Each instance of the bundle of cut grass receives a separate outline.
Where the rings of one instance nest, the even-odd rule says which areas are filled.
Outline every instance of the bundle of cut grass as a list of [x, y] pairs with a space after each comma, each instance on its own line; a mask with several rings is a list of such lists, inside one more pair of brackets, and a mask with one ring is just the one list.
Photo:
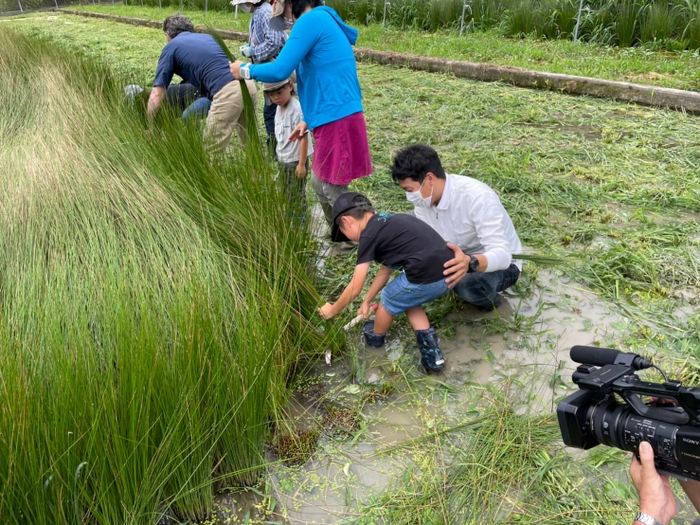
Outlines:
[[303, 354], [340, 343], [338, 332], [322, 334], [308, 322], [318, 302], [311, 280], [307, 230], [290, 222], [288, 204], [265, 164], [241, 155], [213, 166], [202, 147], [198, 130], [167, 117], [145, 134], [138, 112], [123, 101], [121, 86], [105, 68], [73, 57], [43, 43], [1, 29], [0, 126], [2, 185], [0, 202], [0, 523], [155, 523], [164, 511], [188, 519], [201, 519], [211, 511], [213, 483], [242, 484], [253, 482], [263, 461], [262, 446], [286, 396], [288, 374]]

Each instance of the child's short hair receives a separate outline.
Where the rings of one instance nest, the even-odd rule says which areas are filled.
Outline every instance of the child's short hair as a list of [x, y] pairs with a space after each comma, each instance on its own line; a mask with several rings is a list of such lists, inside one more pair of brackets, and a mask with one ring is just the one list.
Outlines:
[[333, 205], [332, 214], [331, 239], [335, 242], [341, 242], [350, 240], [339, 230], [342, 217], [349, 216], [359, 220], [368, 212], [374, 214], [375, 210], [367, 197], [359, 193], [351, 192], [340, 195]]

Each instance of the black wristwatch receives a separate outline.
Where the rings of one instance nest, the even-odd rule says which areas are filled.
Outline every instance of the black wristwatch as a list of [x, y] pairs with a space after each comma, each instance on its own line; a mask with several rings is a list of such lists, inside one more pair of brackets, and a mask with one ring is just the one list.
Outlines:
[[476, 256], [467, 254], [470, 258], [468, 273], [475, 272], [477, 272], [480, 264], [478, 259]]

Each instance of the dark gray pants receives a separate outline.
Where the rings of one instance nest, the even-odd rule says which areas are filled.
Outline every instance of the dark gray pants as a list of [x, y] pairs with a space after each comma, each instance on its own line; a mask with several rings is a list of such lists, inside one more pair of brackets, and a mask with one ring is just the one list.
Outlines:
[[481, 273], [477, 272], [471, 273], [467, 273], [457, 284], [453, 289], [463, 300], [482, 309], [491, 309], [496, 306], [495, 302], [498, 294], [516, 283], [520, 275], [520, 271], [515, 264], [511, 264], [507, 269], [490, 272]]

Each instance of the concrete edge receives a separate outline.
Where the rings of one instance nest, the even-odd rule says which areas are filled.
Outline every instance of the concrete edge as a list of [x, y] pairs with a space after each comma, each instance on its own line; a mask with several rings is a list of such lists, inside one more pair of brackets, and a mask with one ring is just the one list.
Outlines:
[[[506, 82], [518, 87], [552, 90], [573, 95], [582, 95], [635, 103], [641, 105], [666, 108], [700, 115], [700, 92], [689, 91], [577, 76], [537, 71], [508, 66], [496, 66], [491, 64], [452, 60], [373, 50], [368, 48], [355, 48], [354, 52], [358, 61], [371, 61], [381, 64], [428, 72], [451, 73], [457, 77], [487, 82]], [[63, 13], [81, 16], [113, 20], [122, 23], [162, 29], [162, 22], [122, 16], [65, 9], [58, 9]], [[248, 40], [248, 33], [217, 29], [222, 38], [244, 42]], [[206, 32], [205, 26], [196, 26], [196, 32]]]
[[[99, 13], [76, 10], [59, 8], [53, 11], [79, 16], [112, 20], [121, 23], [158, 29], [162, 29], [163, 25], [163, 21], [158, 21], [103, 13]], [[249, 33], [214, 28], [224, 39], [247, 42], [249, 37]], [[195, 27], [195, 31], [201, 33], [209, 32], [206, 26], [199, 25]]]

